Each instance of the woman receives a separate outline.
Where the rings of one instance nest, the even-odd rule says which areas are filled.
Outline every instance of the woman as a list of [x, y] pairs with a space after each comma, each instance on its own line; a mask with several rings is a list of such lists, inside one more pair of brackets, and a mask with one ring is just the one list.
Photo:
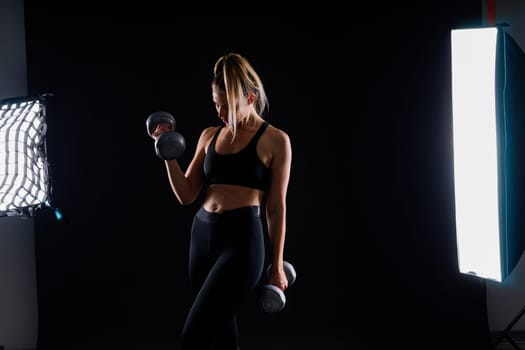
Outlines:
[[[289, 137], [286, 133], [265, 121], [262, 116], [269, 104], [261, 79], [246, 58], [236, 53], [229, 53], [219, 58], [213, 67], [212, 98], [222, 125], [208, 127], [202, 131], [193, 158], [185, 173], [176, 160], [165, 160], [171, 188], [182, 205], [193, 203], [204, 189], [203, 203], [193, 219], [189, 259], [190, 279], [195, 298], [184, 325], [181, 342], [183, 349], [239, 349], [239, 342], [236, 315], [243, 300], [256, 286], [262, 274], [265, 254], [261, 208], [264, 208], [271, 251], [271, 266], [267, 283], [272, 284], [284, 291], [289, 286], [283, 267], [283, 257], [286, 223], [286, 198], [290, 172], [292, 153]], [[154, 138], [166, 129], [159, 125], [153, 134]]]

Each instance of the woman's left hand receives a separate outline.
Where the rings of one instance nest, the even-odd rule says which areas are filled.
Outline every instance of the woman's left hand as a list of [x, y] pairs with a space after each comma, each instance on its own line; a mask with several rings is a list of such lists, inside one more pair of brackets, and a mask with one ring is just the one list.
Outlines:
[[283, 269], [282, 268], [274, 269], [272, 268], [270, 271], [268, 280], [268, 284], [270, 284], [274, 285], [284, 291], [288, 288], [288, 281], [285, 273]]

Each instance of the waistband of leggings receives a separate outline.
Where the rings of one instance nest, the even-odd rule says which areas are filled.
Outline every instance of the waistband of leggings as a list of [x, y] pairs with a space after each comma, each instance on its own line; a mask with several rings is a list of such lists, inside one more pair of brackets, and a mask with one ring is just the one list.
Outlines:
[[222, 218], [233, 217], [238, 215], [241, 216], [247, 216], [245, 215], [251, 216], [260, 217], [260, 210], [261, 212], [260, 206], [245, 206], [247, 207], [242, 207], [234, 209], [222, 211], [223, 212], [211, 212], [207, 211], [204, 207], [200, 207], [196, 214], [196, 217], [201, 220], [207, 222], [212, 222]]

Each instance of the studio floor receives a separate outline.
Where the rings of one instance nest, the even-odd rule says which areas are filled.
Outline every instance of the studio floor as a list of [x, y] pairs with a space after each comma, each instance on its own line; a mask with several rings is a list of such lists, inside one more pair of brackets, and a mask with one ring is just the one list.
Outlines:
[[[240, 350], [321, 350], [344, 350], [352, 347], [345, 347], [345, 342], [341, 339], [334, 339], [318, 337], [293, 336], [281, 337], [248, 337], [242, 338]], [[90, 350], [94, 349], [101, 350], [180, 350], [177, 344], [125, 344], [119, 345], [115, 344], [109, 345], [91, 345], [71, 345], [67, 350]], [[16, 350], [14, 349], [4, 349], [7, 350]]]
[[492, 344], [495, 344], [491, 350], [514, 350], [525, 349], [525, 332], [510, 332], [507, 337], [501, 338], [499, 342], [496, 342], [500, 334], [492, 334]]

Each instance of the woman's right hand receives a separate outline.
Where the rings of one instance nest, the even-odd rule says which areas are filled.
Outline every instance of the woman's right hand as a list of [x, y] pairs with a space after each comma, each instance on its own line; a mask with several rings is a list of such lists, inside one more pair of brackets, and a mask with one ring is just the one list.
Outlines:
[[154, 140], [161, 134], [165, 132], [168, 132], [173, 131], [171, 125], [167, 124], [158, 124], [155, 129], [151, 136]]

